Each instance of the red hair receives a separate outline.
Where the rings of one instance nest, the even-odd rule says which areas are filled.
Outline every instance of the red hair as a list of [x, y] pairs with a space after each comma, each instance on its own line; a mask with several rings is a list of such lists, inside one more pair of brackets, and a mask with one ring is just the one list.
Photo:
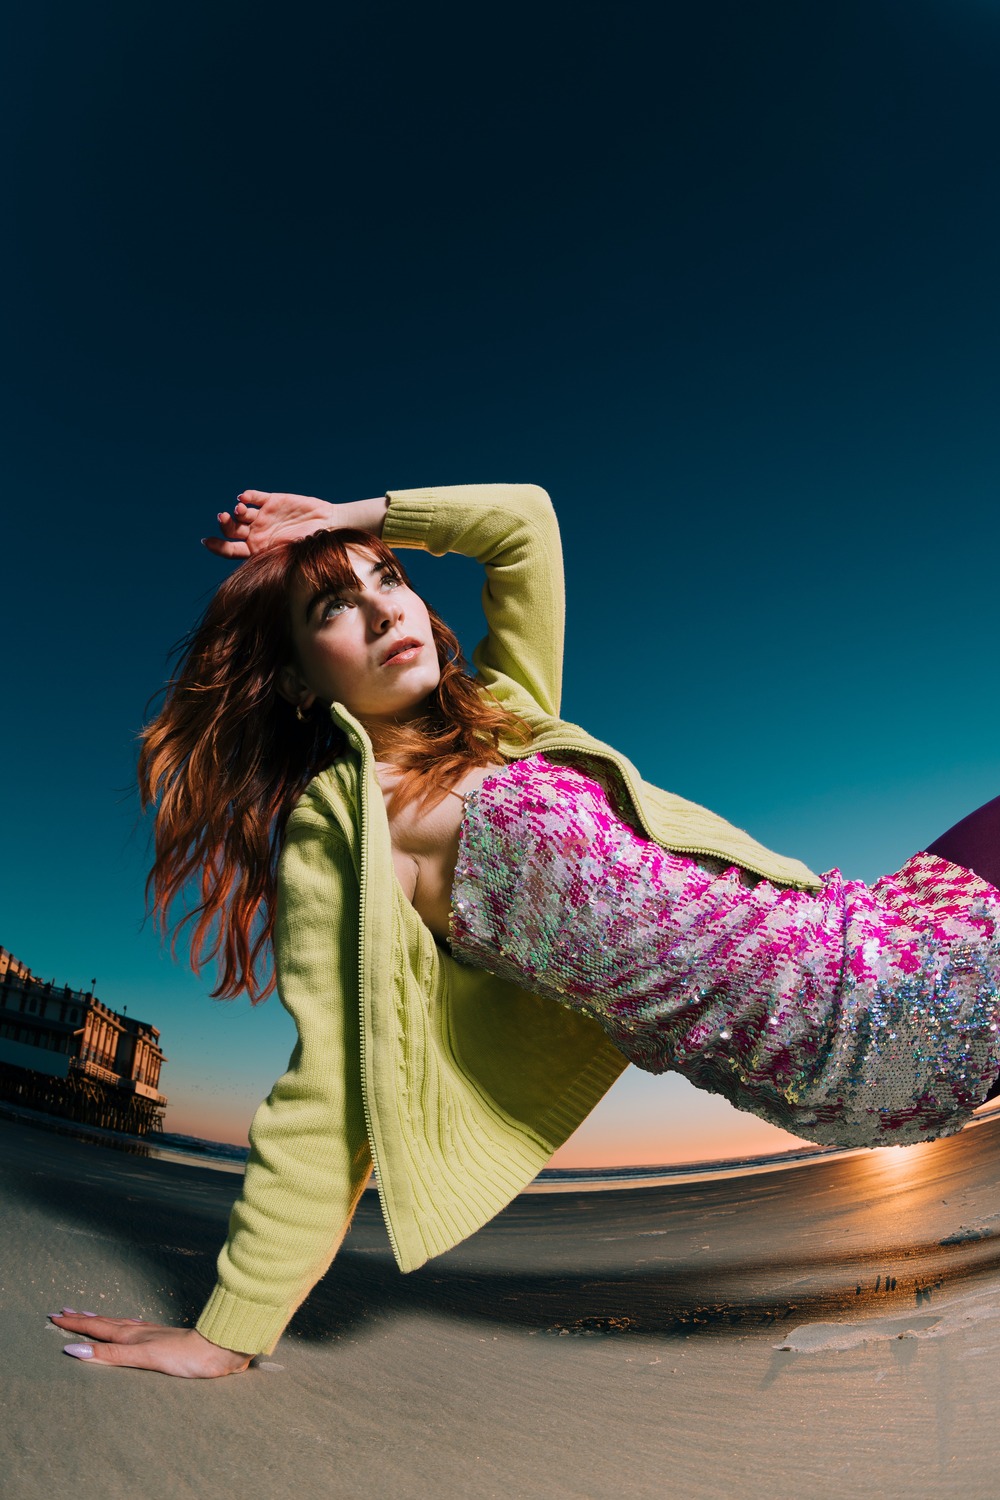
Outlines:
[[[215, 959], [221, 975], [213, 996], [230, 999], [246, 989], [255, 1004], [273, 989], [274, 978], [258, 979], [258, 966], [266, 961], [274, 926], [277, 864], [288, 814], [311, 779], [347, 752], [345, 736], [320, 704], [301, 723], [276, 686], [280, 672], [294, 659], [289, 599], [299, 579], [314, 589], [335, 591], [358, 585], [347, 546], [360, 546], [409, 584], [397, 557], [380, 538], [366, 532], [339, 528], [278, 545], [240, 565], [218, 589], [200, 622], [178, 649], [179, 660], [158, 715], [142, 730], [138, 777], [143, 809], [155, 804], [154, 861], [146, 892], [160, 931], [168, 930], [170, 909], [193, 882], [198, 896], [174, 927], [174, 942], [185, 924], [192, 924], [190, 947], [193, 970]], [[399, 726], [381, 747], [405, 772], [392, 798], [396, 807], [418, 798], [432, 806], [470, 766], [502, 763], [501, 738], [527, 743], [531, 730], [489, 696], [470, 675], [455, 636], [434, 611], [428, 610], [442, 676], [422, 718]]]

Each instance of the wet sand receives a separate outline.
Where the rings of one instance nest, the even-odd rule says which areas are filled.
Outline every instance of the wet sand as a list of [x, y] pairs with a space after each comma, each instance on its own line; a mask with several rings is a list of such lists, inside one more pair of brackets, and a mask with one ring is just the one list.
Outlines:
[[139, 1158], [0, 1119], [3, 1212], [0, 1281], [8, 1337], [0, 1457], [11, 1500], [72, 1497], [197, 1497], [224, 1489], [245, 1499], [368, 1496], [620, 1500], [622, 1496], [994, 1496], [997, 1492], [1000, 1319], [1000, 1119], [931, 1146], [831, 1160], [758, 1176], [650, 1188], [527, 1194], [473, 1239], [406, 1278], [395, 1269], [374, 1193], [366, 1195], [345, 1248], [272, 1353], [243, 1375], [205, 1383], [87, 1365], [61, 1354], [64, 1337], [44, 1317], [64, 1304], [176, 1323], [194, 1319], [205, 1297], [239, 1178], [200, 1167]]

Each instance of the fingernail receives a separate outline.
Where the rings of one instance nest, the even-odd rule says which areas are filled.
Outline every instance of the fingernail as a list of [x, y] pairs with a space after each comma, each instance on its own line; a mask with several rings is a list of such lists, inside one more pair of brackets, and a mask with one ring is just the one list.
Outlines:
[[63, 1307], [61, 1311], [63, 1315], [77, 1315], [76, 1310], [68, 1307]]
[[95, 1312], [87, 1311], [82, 1311], [79, 1315], [83, 1316], [94, 1317], [99, 1316]]
[[75, 1358], [90, 1359], [93, 1357], [93, 1349], [91, 1345], [75, 1343], [65, 1346], [63, 1352]]
[[130, 1318], [125, 1320], [135, 1323], [143, 1323], [147, 1321], [142, 1318]]

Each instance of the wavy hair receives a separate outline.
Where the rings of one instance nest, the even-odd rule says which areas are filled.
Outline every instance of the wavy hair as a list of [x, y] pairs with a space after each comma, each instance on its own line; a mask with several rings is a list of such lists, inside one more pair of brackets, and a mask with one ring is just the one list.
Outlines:
[[[195, 972], [215, 960], [220, 974], [213, 998], [231, 998], [246, 990], [254, 1004], [266, 998], [274, 984], [268, 961], [275, 920], [277, 865], [289, 812], [311, 779], [348, 751], [345, 736], [320, 704], [300, 722], [276, 686], [281, 670], [295, 660], [289, 598], [300, 579], [312, 589], [333, 592], [358, 585], [347, 547], [361, 547], [410, 585], [395, 553], [379, 538], [362, 530], [338, 529], [279, 544], [246, 561], [222, 583], [195, 629], [175, 648], [178, 661], [159, 712], [142, 730], [137, 776], [143, 810], [155, 805], [154, 860], [146, 885], [147, 899], [160, 932], [167, 934], [174, 903], [190, 906], [172, 928], [172, 952], [183, 928], [190, 925], [190, 957]], [[427, 609], [442, 675], [422, 717], [395, 727], [379, 746], [404, 772], [391, 798], [395, 809], [415, 799], [433, 806], [470, 766], [503, 763], [500, 741], [528, 743], [531, 729], [493, 699], [470, 675], [454, 634], [431, 608]]]

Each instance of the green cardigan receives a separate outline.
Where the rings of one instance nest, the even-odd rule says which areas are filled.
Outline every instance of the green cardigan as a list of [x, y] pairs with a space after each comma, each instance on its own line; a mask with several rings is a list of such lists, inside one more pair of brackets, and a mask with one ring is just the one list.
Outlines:
[[[324, 1273], [341, 1243], [374, 1163], [388, 1235], [401, 1270], [410, 1271], [474, 1233], [515, 1197], [582, 1121], [627, 1065], [596, 1022], [452, 960], [436, 943], [395, 880], [388, 825], [370, 743], [361, 725], [338, 703], [330, 711], [346, 733], [350, 751], [312, 782], [289, 818], [281, 861], [274, 950], [279, 997], [294, 1019], [299, 1036], [288, 1067], [254, 1117], [244, 1183], [218, 1263], [218, 1283], [195, 1326], [210, 1341], [244, 1352], [270, 1352], [299, 1303]], [[723, 856], [780, 884], [815, 890], [821, 882], [803, 863], [774, 854], [707, 809], [648, 785], [625, 758], [559, 717], [565, 591], [558, 528], [547, 493], [532, 485], [482, 485], [390, 492], [383, 536], [390, 545], [475, 557], [487, 570], [483, 602], [489, 632], [472, 657], [482, 683], [534, 730], [531, 746], [504, 746], [510, 756], [578, 749], [617, 766], [648, 836], [674, 850]]]

